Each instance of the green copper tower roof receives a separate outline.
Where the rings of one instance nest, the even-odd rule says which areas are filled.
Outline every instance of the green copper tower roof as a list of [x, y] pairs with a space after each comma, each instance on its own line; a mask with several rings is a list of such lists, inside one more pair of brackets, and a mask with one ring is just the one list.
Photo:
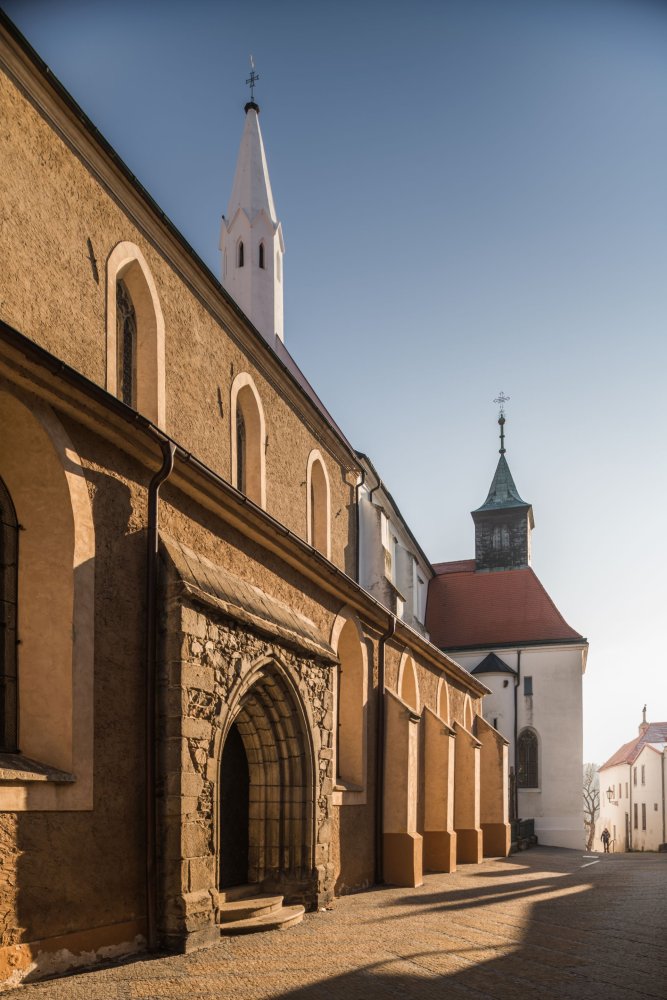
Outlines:
[[501, 455], [488, 495], [484, 503], [477, 511], [483, 511], [522, 507], [527, 508], [531, 506], [520, 497], [504, 454]]
[[530, 504], [524, 501], [519, 494], [505, 457], [504, 425], [506, 421], [503, 404], [509, 399], [501, 393], [499, 398], [493, 402], [499, 402], [501, 407], [498, 422], [500, 429], [500, 457], [488, 495], [483, 505], [472, 513], [513, 508], [531, 508]]

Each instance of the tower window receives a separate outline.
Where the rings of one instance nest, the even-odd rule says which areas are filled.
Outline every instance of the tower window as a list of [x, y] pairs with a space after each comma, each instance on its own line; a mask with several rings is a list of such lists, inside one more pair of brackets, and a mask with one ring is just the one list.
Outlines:
[[0, 749], [7, 752], [17, 752], [18, 725], [17, 680], [17, 586], [18, 564], [18, 522], [12, 500], [2, 480], [0, 478], [0, 619], [2, 626], [0, 633]]
[[237, 249], [237, 266], [240, 268], [244, 266], [244, 245], [242, 241], [239, 241]]
[[123, 402], [132, 407], [136, 407], [136, 364], [137, 342], [137, 322], [135, 309], [130, 295], [124, 280], [118, 279], [116, 287], [116, 312], [117, 334], [117, 376], [118, 396]]
[[259, 268], [264, 270], [265, 266], [265, 256], [264, 243], [260, 241], [259, 248]]
[[281, 260], [279, 250], [276, 253], [276, 273], [277, 279], [280, 283], [282, 277], [281, 268]]
[[524, 676], [524, 696], [533, 696], [533, 681], [532, 676]]

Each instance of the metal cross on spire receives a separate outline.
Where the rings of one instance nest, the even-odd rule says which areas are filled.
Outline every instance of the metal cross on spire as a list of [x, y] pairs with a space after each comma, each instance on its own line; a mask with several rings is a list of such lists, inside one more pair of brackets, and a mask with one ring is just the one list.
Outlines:
[[504, 433], [505, 415], [504, 404], [510, 400], [510, 397], [505, 395], [503, 391], [501, 391], [498, 396], [492, 401], [499, 406], [499, 417], [498, 421], [500, 428], [500, 447], [499, 452], [501, 456], [505, 454], [506, 450], [504, 444]]
[[259, 79], [259, 75], [255, 71], [255, 64], [254, 59], [252, 55], [250, 55], [251, 72], [249, 77], [246, 81], [246, 83], [250, 88], [251, 102], [254, 103], [254, 90], [256, 83]]

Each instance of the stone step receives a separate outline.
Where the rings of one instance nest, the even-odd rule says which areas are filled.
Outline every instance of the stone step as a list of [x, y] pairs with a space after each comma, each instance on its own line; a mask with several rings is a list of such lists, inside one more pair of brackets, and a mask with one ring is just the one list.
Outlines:
[[254, 933], [271, 930], [284, 930], [301, 922], [305, 911], [303, 906], [298, 905], [284, 906], [277, 910], [264, 915], [220, 924], [220, 935], [230, 935]]
[[217, 910], [217, 923], [227, 923], [261, 916], [278, 911], [282, 908], [284, 897], [280, 895], [258, 894], [246, 898], [220, 903]]
[[219, 891], [218, 896], [219, 904], [226, 903], [257, 896], [261, 893], [261, 887], [259, 883], [253, 884], [245, 884], [233, 886]]

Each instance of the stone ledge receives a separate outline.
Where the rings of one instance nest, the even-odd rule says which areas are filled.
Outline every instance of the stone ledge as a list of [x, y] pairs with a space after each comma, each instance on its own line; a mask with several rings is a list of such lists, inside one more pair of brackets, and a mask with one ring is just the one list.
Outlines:
[[0, 753], [0, 783], [50, 782], [63, 783], [72, 783], [77, 780], [74, 775], [49, 765], [41, 763], [20, 754]]

